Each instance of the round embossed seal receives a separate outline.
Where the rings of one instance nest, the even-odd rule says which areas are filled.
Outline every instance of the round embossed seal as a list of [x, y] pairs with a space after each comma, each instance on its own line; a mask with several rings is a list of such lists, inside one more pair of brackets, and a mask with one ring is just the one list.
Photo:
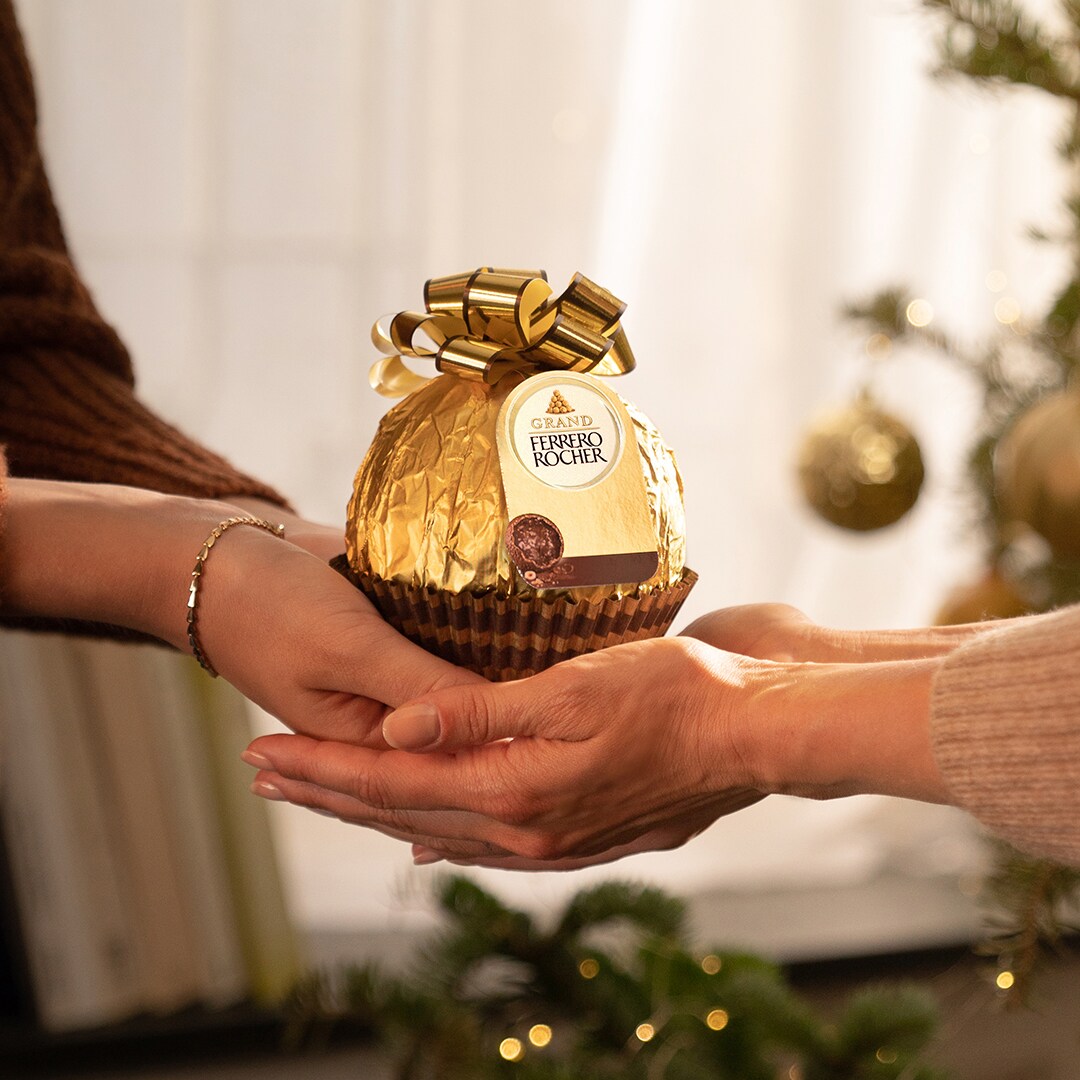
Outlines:
[[509, 521], [506, 537], [506, 545], [511, 558], [523, 574], [549, 569], [561, 559], [564, 548], [563, 537], [557, 526], [547, 518], [538, 514], [522, 514]]

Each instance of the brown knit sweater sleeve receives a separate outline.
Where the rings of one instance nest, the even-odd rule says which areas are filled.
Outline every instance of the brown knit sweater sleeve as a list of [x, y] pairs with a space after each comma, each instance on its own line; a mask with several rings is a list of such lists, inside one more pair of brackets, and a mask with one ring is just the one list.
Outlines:
[[5, 444], [11, 476], [116, 483], [193, 496], [253, 495], [283, 503], [272, 489], [248, 477], [150, 412], [135, 397], [131, 362], [122, 341], [99, 314], [72, 261], [50, 191], [38, 145], [36, 108], [31, 73], [10, 0], [0, 0], [0, 444]]
[[[0, 446], [0, 535], [2, 535], [5, 522], [5, 511], [7, 468], [6, 460], [2, 446]], [[0, 608], [2, 608], [3, 602], [3, 596], [2, 589], [0, 589]]]
[[1080, 605], [1049, 614], [1023, 619], [982, 636], [949, 655], [935, 681], [931, 719], [935, 757], [947, 785], [959, 804], [993, 831], [1024, 850], [1080, 866]]

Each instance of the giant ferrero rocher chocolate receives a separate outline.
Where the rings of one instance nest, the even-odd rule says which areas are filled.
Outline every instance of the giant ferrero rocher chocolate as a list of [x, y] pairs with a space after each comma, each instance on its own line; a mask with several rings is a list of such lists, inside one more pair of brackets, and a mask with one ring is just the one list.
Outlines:
[[[536, 591], [516, 568], [507, 547], [508, 515], [496, 452], [496, 423], [500, 408], [516, 381], [510, 376], [494, 387], [448, 374], [433, 380], [398, 403], [383, 419], [357, 475], [347, 514], [346, 536], [348, 561], [354, 570], [412, 586], [454, 592], [495, 590], [506, 595], [532, 596]], [[682, 485], [673, 454], [646, 416], [629, 407], [658, 551], [658, 568], [645, 582], [621, 582], [568, 590], [575, 598], [617, 596], [677, 585], [683, 576], [685, 549]]]
[[[427, 282], [424, 313], [403, 312], [373, 330], [374, 342], [387, 356], [372, 368], [372, 386], [388, 396], [404, 396], [383, 419], [356, 477], [346, 522], [346, 554], [334, 564], [368, 595], [388, 621], [423, 647], [492, 678], [507, 679], [535, 673], [562, 659], [614, 644], [664, 634], [697, 577], [686, 568], [682, 484], [673, 454], [649, 419], [592, 376], [628, 372], [635, 362], [619, 323], [623, 304], [581, 275], [556, 299], [541, 272], [482, 270]], [[426, 379], [405, 366], [402, 356], [432, 359], [441, 375]]]

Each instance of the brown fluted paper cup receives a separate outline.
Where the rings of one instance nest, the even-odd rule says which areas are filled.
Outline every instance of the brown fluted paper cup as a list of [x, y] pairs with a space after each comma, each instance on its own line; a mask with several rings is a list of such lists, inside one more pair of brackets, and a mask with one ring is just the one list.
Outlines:
[[616, 598], [588, 599], [500, 596], [495, 590], [459, 593], [415, 587], [352, 571], [344, 554], [332, 559], [331, 566], [361, 590], [391, 626], [428, 651], [497, 682], [530, 676], [566, 659], [618, 644], [665, 635], [698, 577], [694, 571], [685, 568], [681, 580], [671, 587]]

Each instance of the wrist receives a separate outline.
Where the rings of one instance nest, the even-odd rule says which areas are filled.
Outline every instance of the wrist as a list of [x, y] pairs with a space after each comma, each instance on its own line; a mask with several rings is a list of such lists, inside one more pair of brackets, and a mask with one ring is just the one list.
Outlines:
[[278, 523], [284, 523], [290, 543], [303, 549], [327, 562], [346, 550], [343, 526], [330, 526], [307, 520], [288, 510], [262, 499], [249, 496], [230, 497], [232, 503], [247, 513]]
[[845, 630], [810, 626], [803, 631], [814, 636], [813, 646], [808, 648], [805, 655], [799, 654], [795, 659], [810, 659], [828, 663], [858, 663], [924, 659], [942, 657], [991, 628], [987, 623], [948, 626], [886, 630]]
[[207, 657], [202, 643], [199, 622], [202, 594], [201, 586], [207, 563], [213, 550], [225, 533], [234, 528], [256, 528], [279, 539], [284, 539], [285, 527], [283, 523], [274, 524], [265, 519], [248, 514], [238, 514], [223, 520], [212, 530], [201, 547], [191, 574], [186, 620], [188, 645], [197, 661], [211, 676], [216, 677], [218, 673]]
[[858, 794], [882, 794], [945, 804], [950, 799], [933, 756], [930, 734], [930, 709], [933, 681], [942, 660], [936, 656], [912, 660], [850, 664], [764, 664], [749, 706], [747, 760], [756, 787], [765, 792], [823, 799]]

